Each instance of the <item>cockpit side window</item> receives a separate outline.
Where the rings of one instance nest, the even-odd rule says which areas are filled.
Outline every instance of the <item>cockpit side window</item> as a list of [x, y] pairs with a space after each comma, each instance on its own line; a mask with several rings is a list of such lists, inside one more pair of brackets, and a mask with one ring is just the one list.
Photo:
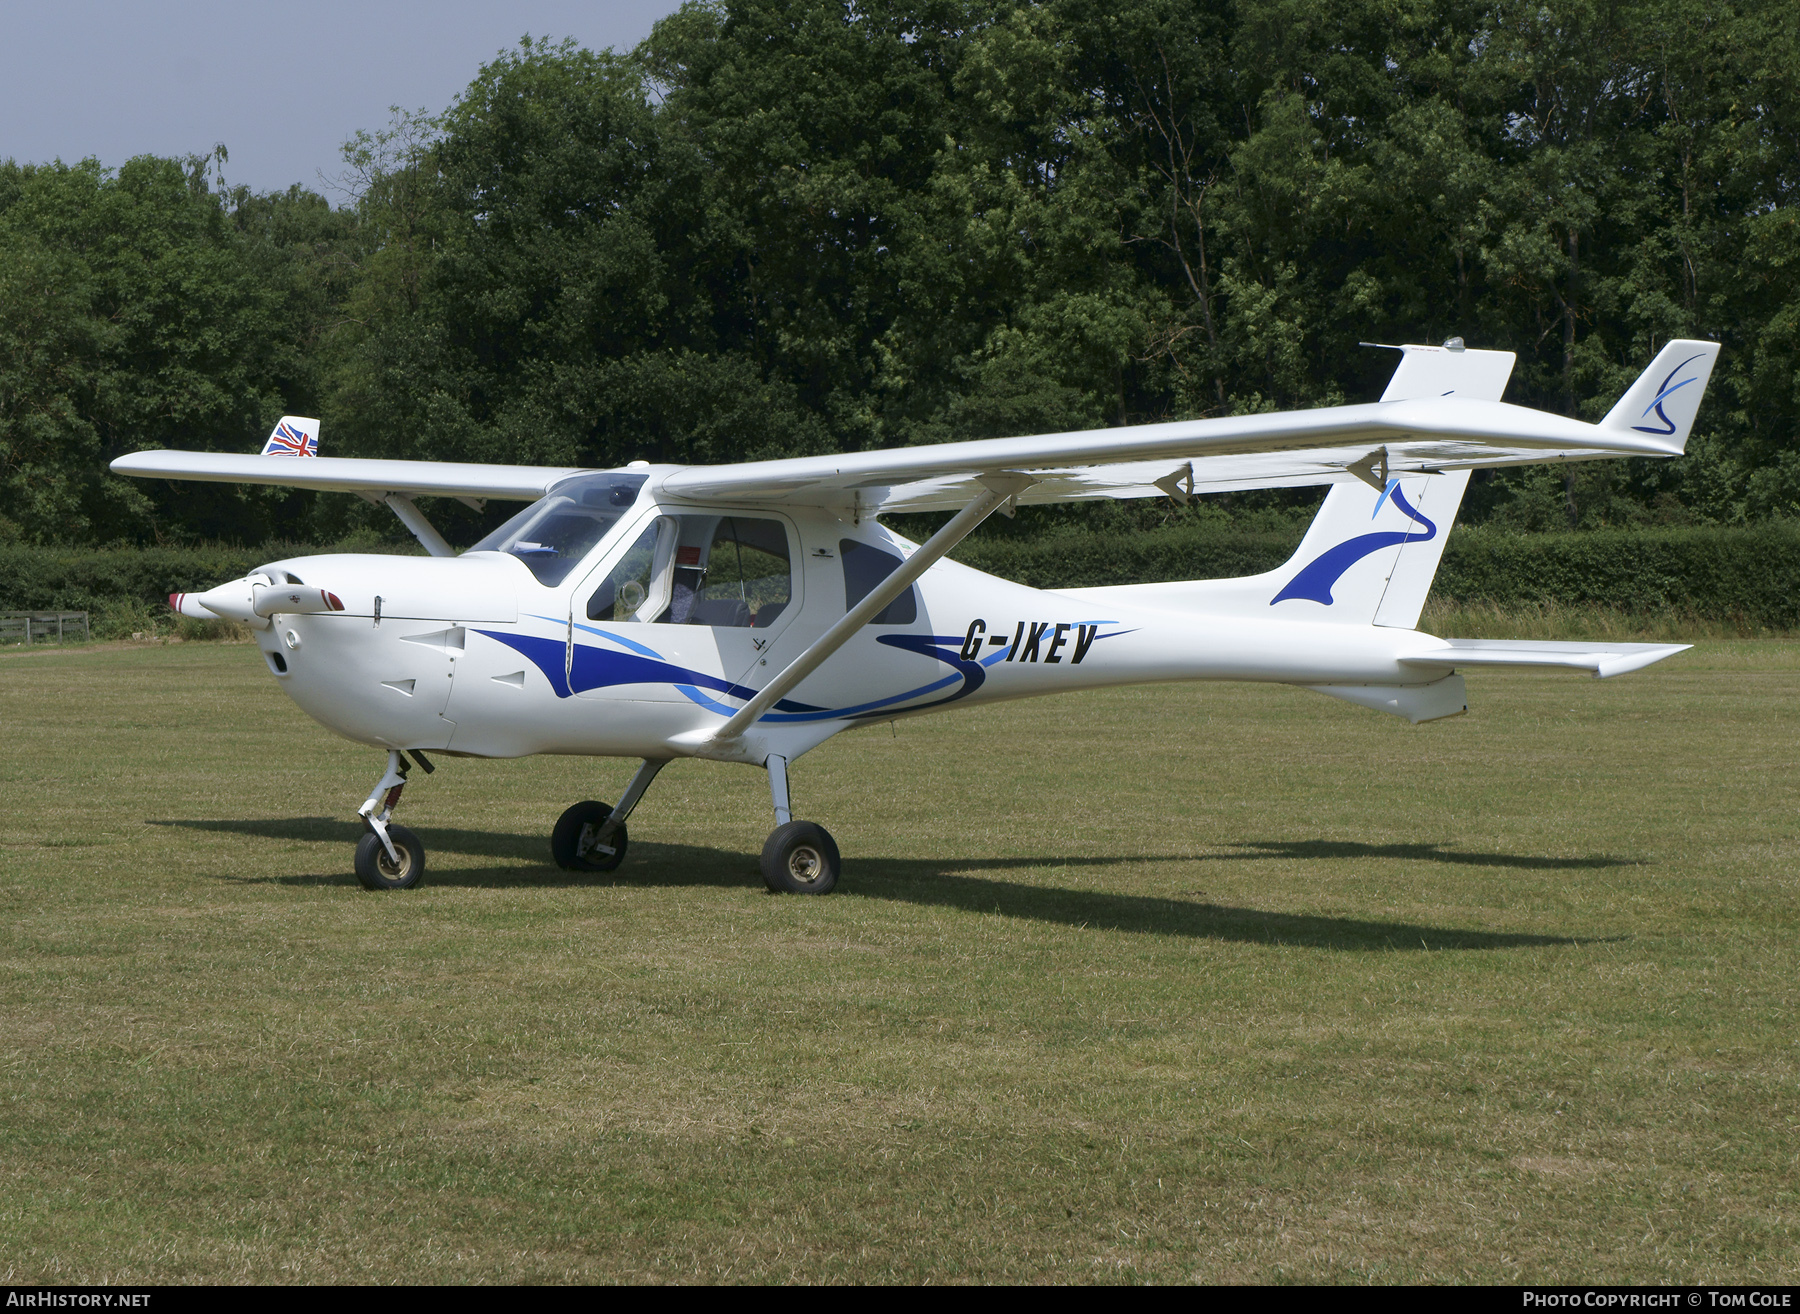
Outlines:
[[500, 551], [520, 558], [543, 585], [557, 586], [635, 503], [647, 477], [643, 475], [610, 473], [575, 477], [558, 484], [546, 497], [535, 502], [472, 547], [468, 551]]
[[640, 538], [588, 600], [587, 613], [591, 619], [698, 625], [723, 628], [768, 628], [792, 600], [792, 573], [787, 530], [781, 521], [730, 516], [682, 515], [662, 518]]
[[676, 523], [672, 517], [660, 517], [643, 531], [589, 598], [585, 613], [590, 620], [624, 622], [650, 622], [668, 610], [670, 579], [669, 564], [674, 554]]

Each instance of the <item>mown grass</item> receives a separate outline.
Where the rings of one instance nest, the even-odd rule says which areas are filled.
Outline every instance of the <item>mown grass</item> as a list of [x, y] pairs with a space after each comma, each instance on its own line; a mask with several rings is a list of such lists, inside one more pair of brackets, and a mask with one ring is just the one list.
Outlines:
[[684, 762], [666, 772], [632, 822], [633, 853], [618, 878], [571, 878], [548, 865], [547, 830], [569, 801], [617, 795], [630, 764], [568, 759], [443, 762], [402, 807], [430, 850], [428, 885], [405, 896], [365, 894], [349, 875], [353, 809], [380, 768], [375, 753], [333, 740], [290, 706], [243, 647], [189, 644], [1, 656], [0, 1269], [8, 1281], [759, 1280], [1793, 1281], [1799, 1248], [1794, 716], [1800, 709], [1800, 644], [1717, 643], [1620, 680], [1470, 676], [1472, 715], [1418, 729], [1297, 690], [1179, 685], [1028, 702], [853, 732], [795, 768], [799, 811], [832, 827], [847, 856], [844, 886], [829, 899], [770, 897], [754, 872], [768, 820], [766, 788], [751, 770]]
[[1633, 611], [1608, 606], [1546, 602], [1533, 604], [1457, 601], [1435, 596], [1429, 600], [1417, 624], [1420, 630], [1444, 637], [1557, 640], [1638, 641], [1686, 643], [1709, 641], [1794, 637], [1792, 630], [1760, 625], [1741, 618], [1731, 619], [1665, 610]]

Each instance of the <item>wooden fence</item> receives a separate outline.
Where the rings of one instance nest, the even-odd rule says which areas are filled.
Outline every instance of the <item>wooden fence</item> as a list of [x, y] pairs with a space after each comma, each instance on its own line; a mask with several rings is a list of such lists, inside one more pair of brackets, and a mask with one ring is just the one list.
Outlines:
[[78, 636], [86, 642], [90, 637], [88, 612], [61, 612], [55, 611], [21, 612], [0, 612], [0, 644], [32, 643], [52, 640], [59, 643]]

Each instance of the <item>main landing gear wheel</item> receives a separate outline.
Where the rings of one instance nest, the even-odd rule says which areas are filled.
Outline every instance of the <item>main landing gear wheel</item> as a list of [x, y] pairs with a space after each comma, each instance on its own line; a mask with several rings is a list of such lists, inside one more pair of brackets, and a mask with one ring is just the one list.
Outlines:
[[568, 808], [555, 825], [551, 839], [552, 854], [557, 865], [566, 871], [609, 872], [619, 867], [625, 857], [628, 841], [626, 827], [622, 822], [604, 843], [599, 842], [599, 829], [612, 814], [612, 808], [599, 801], [584, 801]]
[[841, 868], [839, 851], [830, 833], [814, 822], [791, 821], [776, 828], [765, 843], [760, 864], [765, 883], [773, 892], [822, 895], [830, 892], [836, 885]]
[[354, 867], [358, 879], [365, 888], [372, 890], [397, 890], [414, 888], [421, 881], [425, 871], [425, 852], [419, 838], [406, 827], [390, 823], [386, 829], [399, 858], [398, 862], [389, 855], [379, 836], [371, 829], [359, 839], [355, 853]]

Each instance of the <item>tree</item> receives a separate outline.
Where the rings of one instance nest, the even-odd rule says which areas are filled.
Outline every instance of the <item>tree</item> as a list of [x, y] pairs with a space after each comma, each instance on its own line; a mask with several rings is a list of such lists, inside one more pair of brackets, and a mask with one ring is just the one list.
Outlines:
[[322, 307], [284, 245], [286, 228], [330, 225], [328, 209], [304, 192], [244, 201], [241, 214], [207, 184], [205, 158], [180, 161], [141, 156], [113, 174], [91, 159], [75, 166], [0, 164], [0, 386], [0, 514], [19, 536], [44, 541], [259, 532], [289, 499], [214, 486], [172, 490], [110, 477], [104, 467], [116, 455], [154, 445], [253, 451], [285, 408], [308, 402], [313, 392], [309, 343]]

